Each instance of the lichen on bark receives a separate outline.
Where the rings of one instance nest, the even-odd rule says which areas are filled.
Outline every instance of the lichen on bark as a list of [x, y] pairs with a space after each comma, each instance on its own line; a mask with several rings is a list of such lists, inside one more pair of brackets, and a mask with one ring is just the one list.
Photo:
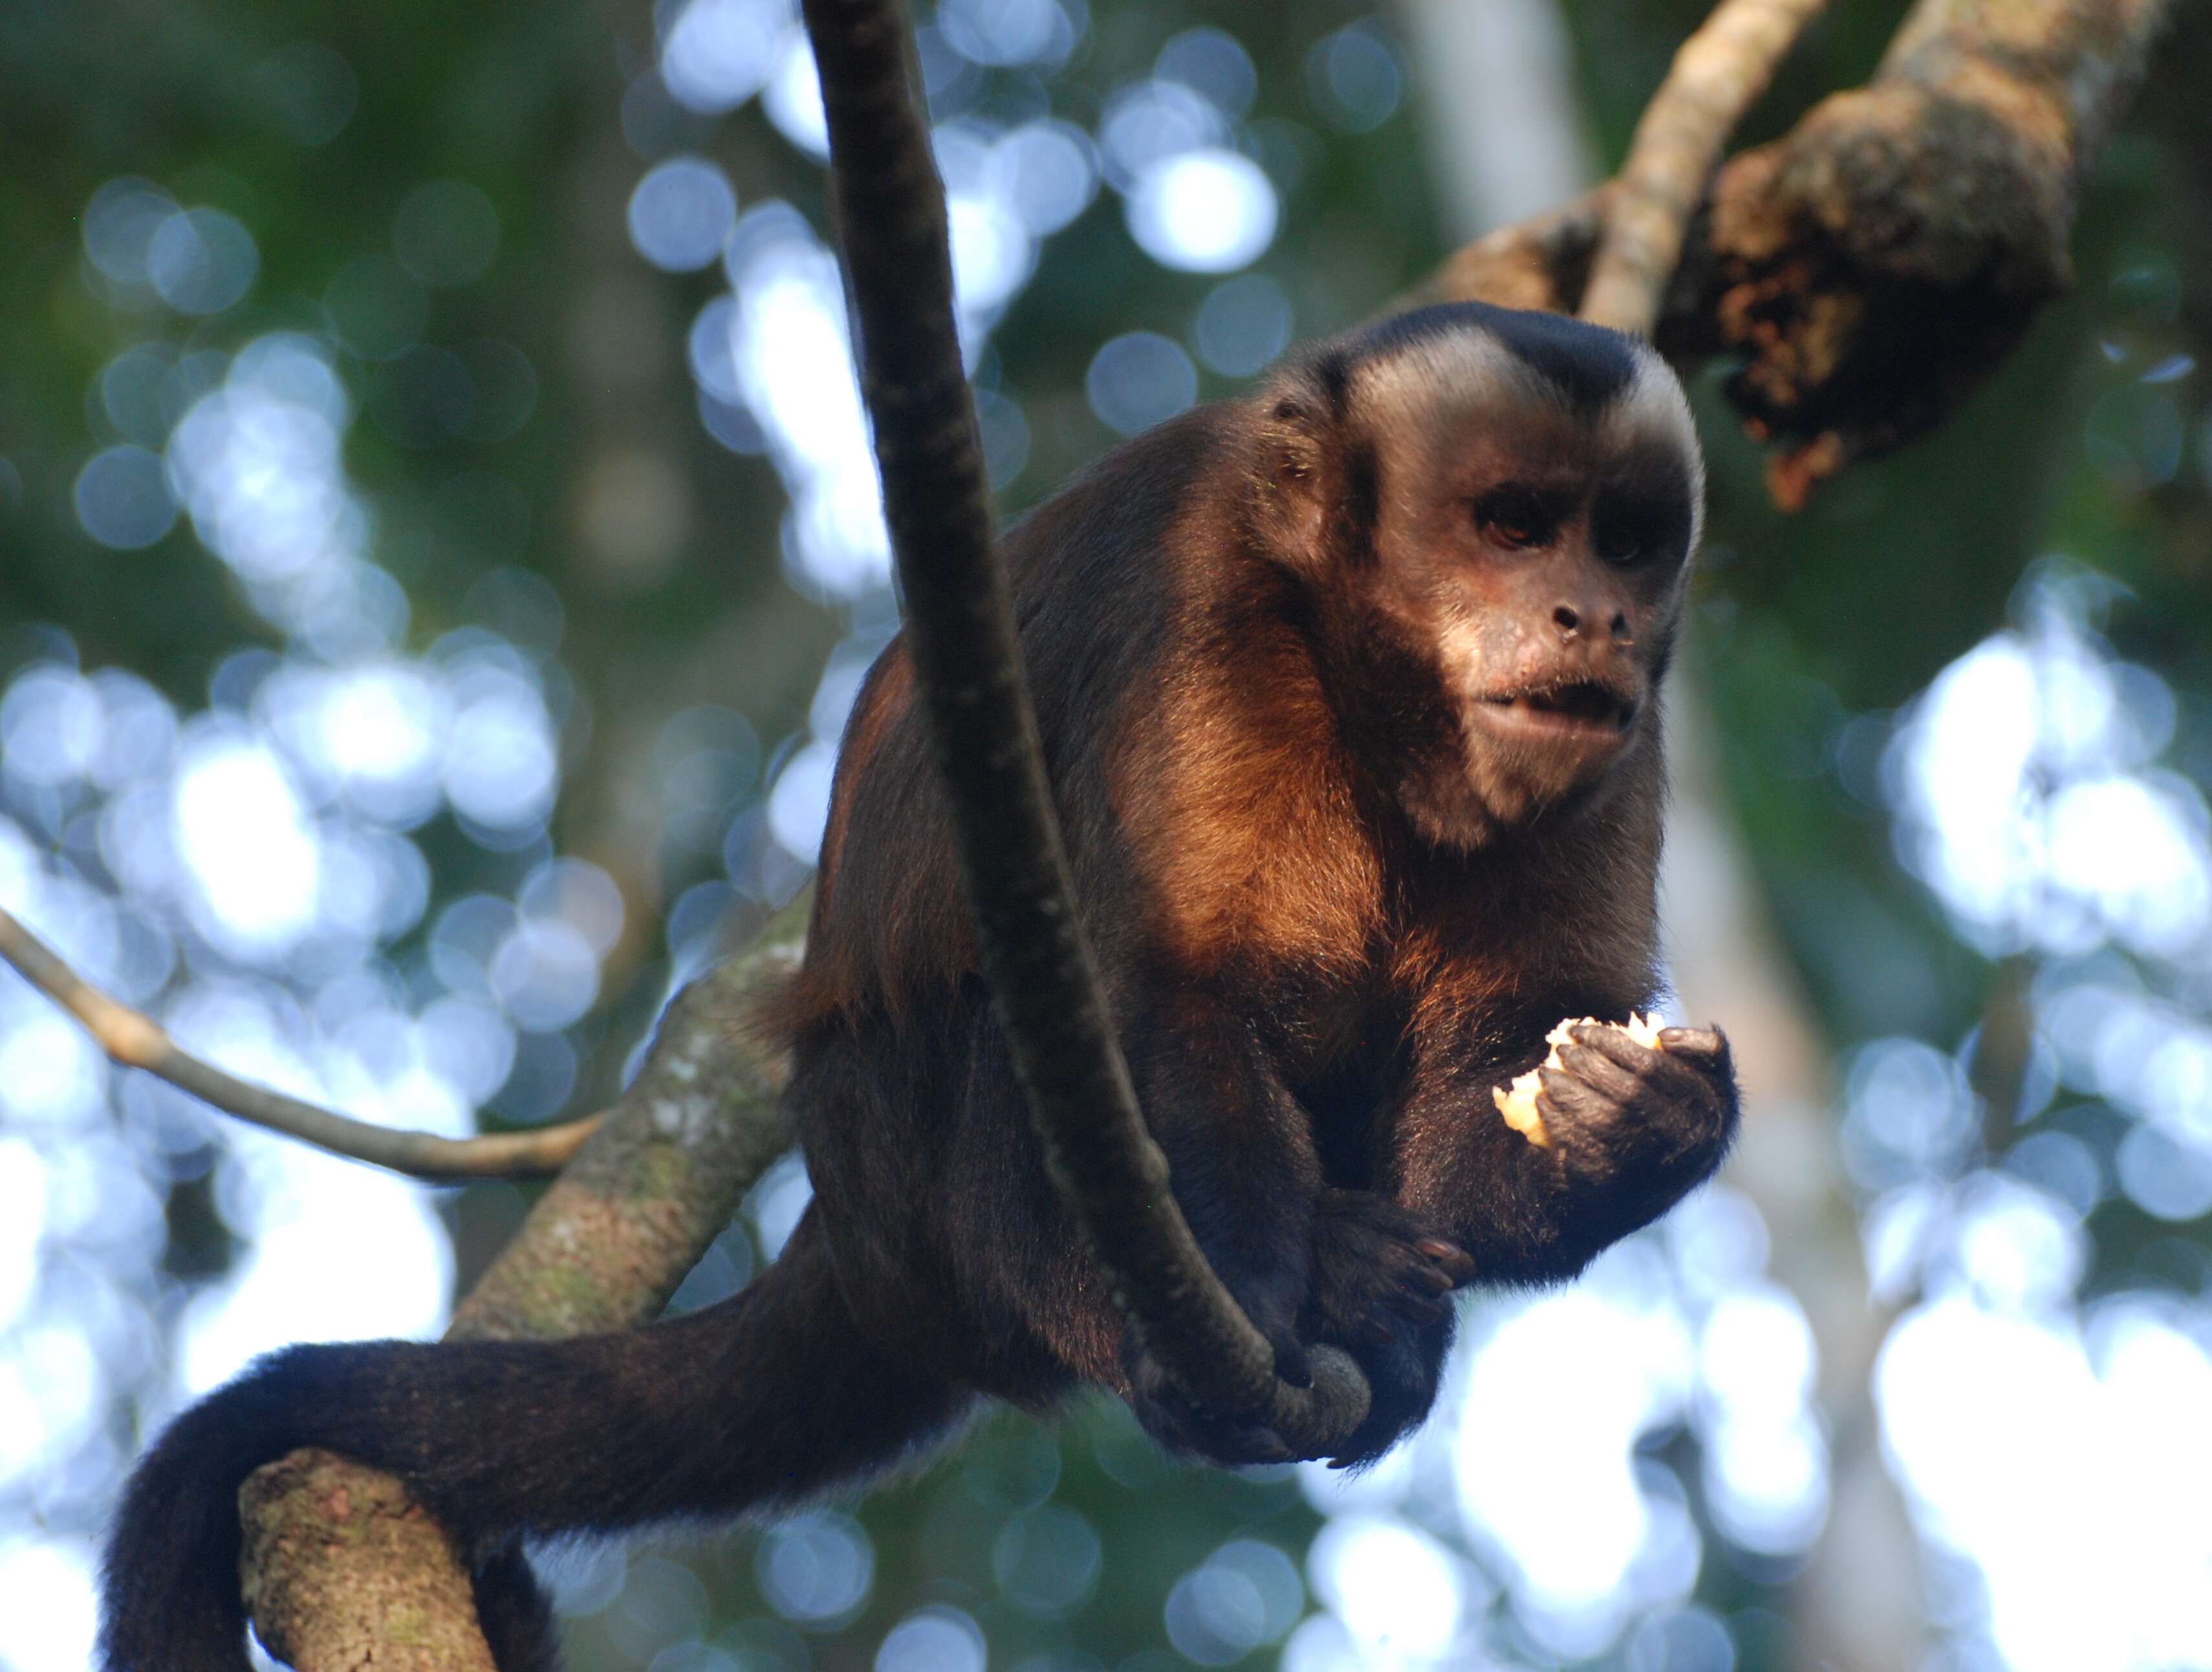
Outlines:
[[[671, 1002], [638, 1076], [574, 1161], [542, 1197], [518, 1234], [456, 1310], [448, 1339], [545, 1338], [632, 1327], [653, 1318], [730, 1219], [745, 1191], [790, 1145], [778, 1104], [786, 1065], [748, 1026], [756, 997], [795, 964], [811, 891], [773, 917], [755, 944], [702, 975]], [[240, 1489], [243, 1590], [258, 1635], [300, 1672], [347, 1672], [374, 1661], [380, 1672], [490, 1671], [467, 1566], [443, 1532], [396, 1480], [327, 1452], [302, 1450], [255, 1473]]]

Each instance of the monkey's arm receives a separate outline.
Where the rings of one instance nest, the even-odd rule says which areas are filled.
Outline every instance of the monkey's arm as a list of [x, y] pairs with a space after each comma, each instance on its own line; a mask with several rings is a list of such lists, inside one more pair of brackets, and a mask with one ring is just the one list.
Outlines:
[[1519, 1057], [1504, 1057], [1472, 1030], [1417, 1039], [1408, 1091], [1386, 1128], [1375, 1191], [1328, 1191], [1317, 1225], [1313, 1334], [1353, 1353], [1374, 1392], [1370, 1417], [1338, 1456], [1340, 1463], [1371, 1461], [1429, 1412], [1452, 1328], [1449, 1310], [1424, 1304], [1445, 1280], [1526, 1282], [1571, 1276], [1607, 1244], [1656, 1217], [1717, 1166], [1735, 1128], [1737, 1099], [1725, 1042], [1711, 1031], [1667, 1030], [1660, 1052], [1638, 1046], [1617, 1028], [1589, 1028], [1561, 1052], [1563, 1068], [1546, 1071], [1539, 1105], [1551, 1144], [1540, 1147], [1503, 1120], [1490, 1093], [1546, 1055], [1541, 1041]]
[[1638, 1044], [1619, 1028], [1584, 1026], [1559, 1051], [1560, 1068], [1542, 1070], [1538, 1106], [1550, 1143], [1540, 1146], [1505, 1122], [1494, 1104], [1492, 1091], [1541, 1060], [1546, 1047], [1534, 1047], [1524, 1059], [1504, 1061], [1471, 1040], [1420, 1041], [1410, 1088], [1390, 1135], [1385, 1186], [1393, 1198], [1466, 1248], [1483, 1280], [1532, 1281], [1571, 1276], [1607, 1245], [1657, 1217], [1716, 1170], [1735, 1134], [1737, 1091], [1726, 1040], [1715, 1030], [1663, 1030], [1658, 1050]]

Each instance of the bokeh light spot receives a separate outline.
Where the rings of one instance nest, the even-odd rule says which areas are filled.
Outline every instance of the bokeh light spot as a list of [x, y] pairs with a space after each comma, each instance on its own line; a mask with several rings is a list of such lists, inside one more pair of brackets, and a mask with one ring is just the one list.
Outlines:
[[1279, 215], [1273, 186], [1258, 164], [1237, 151], [1203, 147], [1155, 161], [1139, 173], [1127, 202], [1128, 226], [1138, 245], [1161, 264], [1184, 271], [1226, 273], [1246, 265], [1263, 252], [1273, 240]]
[[1189, 408], [1197, 399], [1197, 373], [1188, 354], [1172, 340], [1152, 331], [1134, 331], [1111, 339], [1097, 352], [1085, 375], [1085, 390], [1094, 411], [1109, 428], [1124, 435], [1133, 435]]
[[114, 550], [137, 550], [155, 544], [176, 524], [179, 508], [169, 491], [162, 460], [143, 447], [125, 444], [97, 453], [79, 472], [73, 490], [73, 502], [80, 525], [98, 543]]
[[791, 30], [795, 9], [790, 0], [693, 0], [679, 12], [667, 33], [661, 53], [660, 73], [670, 96], [686, 109], [708, 116], [732, 109], [761, 91], [775, 72]]
[[1279, 282], [1263, 274], [1246, 274], [1216, 285], [1201, 305], [1193, 323], [1193, 338], [1200, 357], [1209, 368], [1225, 375], [1240, 378], [1253, 376], [1273, 362], [1288, 344], [1292, 329], [1292, 309], [1287, 295]]
[[659, 162], [641, 179], [629, 200], [627, 216], [632, 243], [647, 260], [666, 271], [690, 271], [708, 266], [718, 258], [737, 218], [737, 197], [721, 167], [699, 156], [680, 155]]
[[146, 272], [160, 298], [179, 313], [202, 317], [223, 312], [244, 300], [259, 271], [259, 255], [252, 235], [240, 220], [217, 209], [198, 208], [172, 215], [155, 229], [146, 248]]

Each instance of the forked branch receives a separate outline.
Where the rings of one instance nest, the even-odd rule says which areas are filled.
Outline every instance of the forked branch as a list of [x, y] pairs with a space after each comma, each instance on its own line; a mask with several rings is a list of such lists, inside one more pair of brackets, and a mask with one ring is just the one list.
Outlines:
[[[1824, 477], [1917, 440], [1955, 410], [2007, 358], [2038, 313], [2070, 282], [2069, 240], [2083, 177], [2136, 86], [2171, 0], [1919, 0], [1868, 86], [1827, 97], [1780, 140], [1735, 155], [1718, 169], [1686, 225], [1671, 275], [1624, 215], [1622, 260], [1657, 301], [1650, 335], [1668, 358], [1684, 365], [1723, 354], [1740, 362], [1727, 391], [1753, 437], [1776, 444], [1768, 483], [1778, 502], [1795, 509]], [[1474, 299], [1580, 312], [1626, 178], [1554, 212], [1488, 235], [1451, 256], [1425, 289], [1429, 299]], [[1642, 309], [1590, 298], [1616, 324]], [[1679, 185], [1689, 170], [1655, 159], [1650, 169]]]
[[1585, 320], [1650, 337], [1667, 286], [1679, 265], [1686, 228], [1728, 139], [1746, 111], [1769, 86], [1777, 65], [1827, 0], [1723, 0], [1678, 52], [1662, 84], [1639, 119], [1628, 157], [1613, 185], [1602, 234], [1579, 312]]

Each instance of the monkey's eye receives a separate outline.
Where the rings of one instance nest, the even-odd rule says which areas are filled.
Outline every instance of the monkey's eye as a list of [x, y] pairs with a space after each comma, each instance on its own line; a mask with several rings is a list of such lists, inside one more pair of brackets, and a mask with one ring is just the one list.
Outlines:
[[1606, 562], [1623, 566], [1634, 563], [1645, 554], [1646, 544], [1642, 530], [1632, 520], [1618, 518], [1600, 518], [1592, 529], [1593, 545], [1598, 556]]
[[1520, 550], [1547, 544], [1556, 531], [1556, 518], [1538, 495], [1522, 488], [1506, 487], [1493, 490], [1475, 502], [1474, 514], [1477, 527], [1486, 538], [1509, 549]]
[[1590, 536], [1594, 550], [1602, 561], [1620, 567], [1632, 566], [1678, 548], [1686, 536], [1667, 506], [1636, 498], [1601, 495], [1594, 508]]

